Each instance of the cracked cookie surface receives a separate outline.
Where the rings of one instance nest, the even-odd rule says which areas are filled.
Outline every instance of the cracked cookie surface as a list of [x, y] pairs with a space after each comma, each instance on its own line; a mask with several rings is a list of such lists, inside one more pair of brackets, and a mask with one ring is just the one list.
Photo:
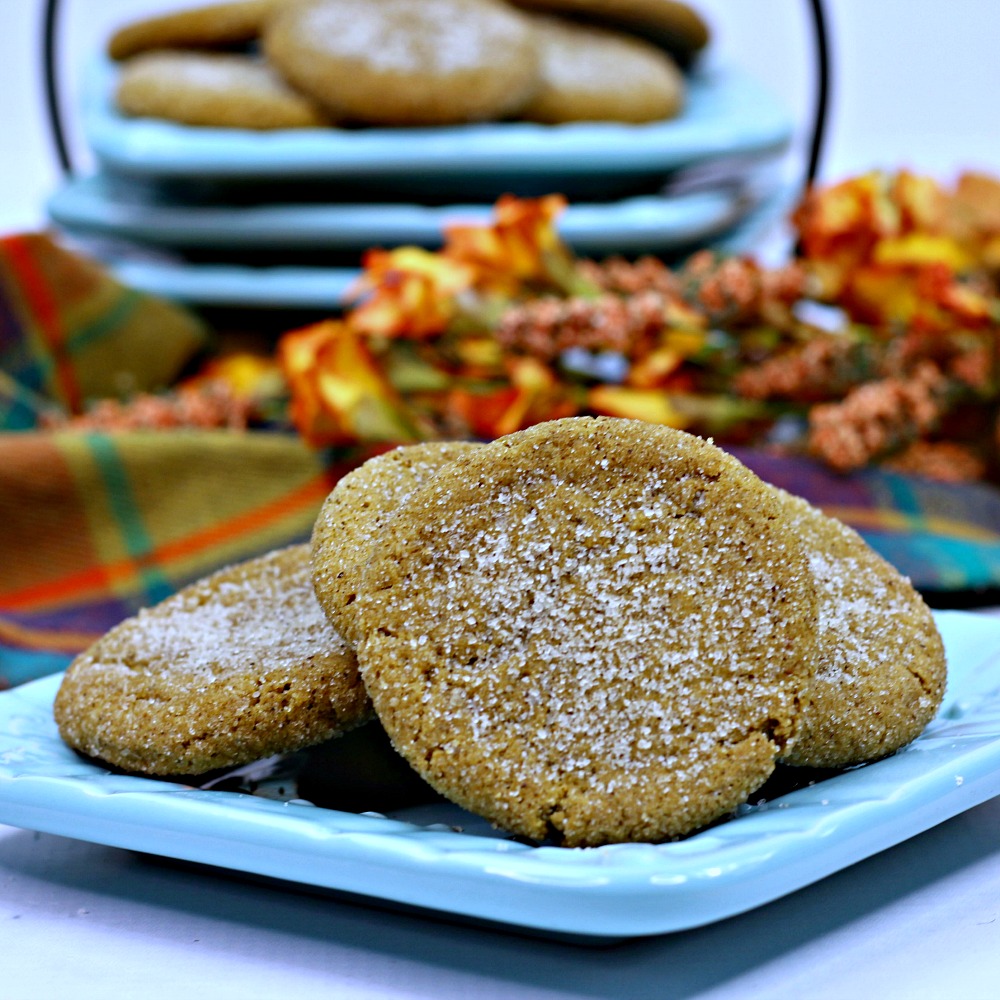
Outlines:
[[696, 437], [628, 419], [568, 418], [509, 435], [454, 461], [410, 497], [388, 522], [365, 570], [358, 598], [359, 667], [382, 724], [399, 752], [438, 792], [514, 834], [576, 846], [633, 840], [655, 841], [685, 834], [730, 812], [765, 781], [797, 724], [798, 697], [812, 673], [817, 596], [804, 549], [784, 524], [775, 494], [731, 456]]

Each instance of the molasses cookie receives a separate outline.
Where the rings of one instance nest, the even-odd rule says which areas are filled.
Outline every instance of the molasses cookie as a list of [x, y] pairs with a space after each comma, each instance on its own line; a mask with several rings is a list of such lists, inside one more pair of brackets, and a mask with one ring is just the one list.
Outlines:
[[351, 652], [328, 623], [312, 590], [308, 545], [295, 545], [217, 572], [117, 626], [73, 661], [61, 684], [53, 709], [62, 738], [75, 749], [129, 771], [163, 775], [202, 773], [300, 749], [351, 729], [368, 719], [372, 713]]
[[293, 90], [263, 61], [244, 55], [171, 51], [156, 51], [136, 56], [122, 65], [115, 95], [116, 105], [125, 115], [163, 118], [192, 126], [246, 128], [259, 130], [312, 127], [330, 124], [328, 117], [307, 98]]
[[770, 776], [776, 759], [795, 734], [799, 694], [812, 676], [817, 599], [805, 552], [783, 519], [774, 493], [737, 461], [706, 441], [662, 426], [611, 418], [566, 418], [510, 435], [457, 458], [408, 498], [381, 530], [358, 589], [359, 666], [380, 720], [398, 751], [437, 791], [511, 833], [573, 846], [680, 836], [729, 813]]
[[840, 767], [885, 757], [916, 738], [934, 716], [943, 698], [946, 679], [944, 647], [929, 609], [907, 580], [873, 551], [857, 533], [798, 498], [777, 489], [778, 496], [795, 531], [804, 543], [819, 592], [817, 671], [803, 703], [802, 726], [793, 745], [781, 758], [784, 763], [816, 767]]
[[710, 41], [710, 30], [703, 18], [691, 7], [676, 0], [510, 0], [514, 5], [525, 9], [556, 14], [626, 32], [641, 37], [666, 50], [681, 66], [687, 66]]
[[638, 39], [626, 35], [555, 18], [539, 17], [533, 20], [539, 41], [541, 85], [519, 114], [525, 119], [554, 124], [575, 121], [615, 121], [637, 123], [666, 119], [676, 116], [683, 107], [685, 88], [683, 75], [669, 56], [661, 50]]
[[267, 57], [291, 83], [339, 116], [361, 123], [384, 125], [431, 125], [495, 119], [516, 113], [538, 85], [538, 61], [534, 36], [525, 16], [507, 5], [493, 0], [317, 0], [284, 8], [271, 19], [262, 39]]
[[282, 5], [283, 0], [236, 0], [232, 2], [207, 5], [173, 11], [126, 24], [114, 33], [108, 43], [108, 53], [114, 60], [121, 60], [151, 49], [188, 48], [218, 48], [245, 44], [259, 37], [266, 20], [275, 9]]
[[371, 459], [339, 480], [324, 503], [315, 523], [312, 538], [313, 581], [318, 600], [337, 631], [353, 644], [361, 637], [357, 629], [355, 601], [363, 570], [374, 546], [379, 543], [386, 522], [414, 491], [426, 483], [444, 466], [460, 456], [474, 451], [479, 445], [469, 442], [433, 442], [396, 448]]

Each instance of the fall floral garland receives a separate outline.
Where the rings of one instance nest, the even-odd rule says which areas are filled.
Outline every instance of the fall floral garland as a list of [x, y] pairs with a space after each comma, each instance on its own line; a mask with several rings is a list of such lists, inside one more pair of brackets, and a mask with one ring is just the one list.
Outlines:
[[[369, 251], [350, 306], [343, 314], [282, 335], [274, 359], [233, 357], [217, 360], [193, 382], [179, 387], [159, 406], [138, 400], [142, 419], [240, 426], [257, 418], [289, 423], [312, 446], [365, 449], [434, 438], [492, 438], [544, 420], [575, 414], [609, 414], [668, 424], [730, 443], [746, 443], [813, 456], [839, 472], [880, 464], [940, 479], [1000, 479], [1000, 180], [967, 173], [951, 189], [909, 172], [874, 172], [807, 193], [791, 217], [797, 240], [795, 255], [783, 266], [767, 269], [750, 257], [723, 257], [701, 251], [675, 269], [654, 258], [590, 260], [576, 258], [558, 237], [557, 221], [566, 201], [557, 195], [534, 199], [501, 198], [488, 225], [449, 225], [439, 252], [410, 247]], [[128, 407], [103, 416], [127, 423], [137, 417]]]

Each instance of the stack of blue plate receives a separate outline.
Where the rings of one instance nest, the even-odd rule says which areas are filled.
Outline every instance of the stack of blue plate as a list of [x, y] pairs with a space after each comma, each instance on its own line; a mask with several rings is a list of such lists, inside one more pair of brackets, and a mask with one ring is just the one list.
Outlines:
[[85, 242], [131, 285], [197, 305], [331, 308], [356, 275], [364, 249], [412, 244], [437, 247], [448, 222], [487, 220], [498, 196], [561, 193], [570, 201], [559, 222], [561, 234], [579, 255], [595, 256], [652, 254], [670, 258], [723, 240], [729, 246], [787, 199], [778, 168], [794, 132], [789, 115], [764, 89], [738, 71], [709, 67], [690, 74], [687, 107], [677, 119], [649, 124], [577, 123], [554, 126], [515, 122], [410, 129], [317, 129], [268, 132], [188, 127], [161, 120], [124, 118], [115, 109], [112, 96], [116, 67], [103, 61], [94, 67], [85, 89], [82, 125], [99, 168], [92, 175], [73, 177], [48, 200], [49, 218], [68, 234]]

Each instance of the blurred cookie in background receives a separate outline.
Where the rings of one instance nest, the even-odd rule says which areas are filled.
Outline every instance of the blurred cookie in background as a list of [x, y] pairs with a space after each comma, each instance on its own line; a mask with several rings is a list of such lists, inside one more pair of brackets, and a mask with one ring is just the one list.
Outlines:
[[112, 59], [123, 60], [144, 51], [174, 48], [223, 48], [244, 45], [258, 38], [266, 20], [273, 12], [284, 5], [282, 0], [234, 0], [234, 2], [197, 6], [169, 12], [128, 23], [116, 31], [109, 40], [107, 51]]
[[624, 31], [646, 39], [669, 52], [681, 67], [688, 68], [711, 39], [710, 27], [695, 9], [676, 0], [510, 0], [514, 5], [525, 9], [571, 17], [578, 20]]
[[538, 91], [520, 113], [524, 119], [553, 124], [575, 121], [615, 121], [637, 123], [673, 118], [683, 109], [686, 83], [680, 70], [668, 54], [639, 38], [558, 18], [536, 17], [532, 22], [539, 39], [542, 83]]
[[262, 42], [267, 57], [290, 83], [344, 119], [359, 123], [381, 125], [435, 125], [499, 119], [517, 114], [539, 84], [536, 38], [527, 18], [508, 4], [489, 0], [320, 0], [284, 7], [267, 23]]
[[123, 64], [115, 94], [116, 106], [125, 114], [138, 117], [156, 117], [194, 126], [247, 128], [260, 130], [315, 127], [333, 124], [329, 116], [307, 97], [295, 91], [264, 61], [247, 55], [185, 51], [151, 51], [131, 58]]

